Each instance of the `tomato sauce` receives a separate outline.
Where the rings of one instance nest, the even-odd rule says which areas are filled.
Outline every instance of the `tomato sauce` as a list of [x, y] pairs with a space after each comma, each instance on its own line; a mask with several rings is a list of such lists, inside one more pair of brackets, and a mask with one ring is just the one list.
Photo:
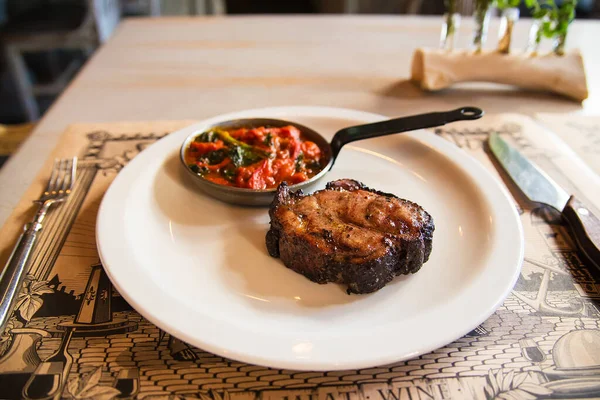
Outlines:
[[317, 144], [304, 138], [299, 129], [291, 125], [282, 127], [272, 127], [244, 128], [228, 130], [218, 129], [211, 129], [197, 136], [186, 149], [185, 160], [191, 170], [208, 180], [222, 185], [254, 189], [271, 189], [283, 182], [294, 184], [306, 181], [321, 171], [326, 160]]

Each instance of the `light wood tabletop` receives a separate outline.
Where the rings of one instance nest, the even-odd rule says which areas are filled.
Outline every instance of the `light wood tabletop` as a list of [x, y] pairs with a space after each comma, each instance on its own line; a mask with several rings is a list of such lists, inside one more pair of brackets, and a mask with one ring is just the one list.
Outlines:
[[[64, 93], [45, 115], [29, 139], [0, 171], [0, 223], [3, 223], [35, 176], [65, 128], [71, 123], [177, 119], [196, 120], [222, 113], [258, 107], [289, 105], [315, 105], [350, 108], [392, 116], [447, 109], [464, 105], [479, 106], [488, 113], [515, 112], [532, 115], [538, 112], [600, 114], [600, 75], [597, 71], [600, 64], [600, 22], [576, 21], [571, 27], [567, 44], [568, 48], [579, 48], [583, 54], [591, 96], [582, 104], [549, 94], [523, 91], [487, 84], [463, 84], [439, 93], [423, 93], [408, 81], [413, 50], [418, 47], [437, 47], [442, 17], [321, 15], [317, 16], [277, 16], [134, 19], [123, 21], [113, 36], [91, 59]], [[531, 20], [520, 20], [514, 33], [514, 49], [524, 49]], [[469, 46], [473, 24], [467, 17], [460, 28], [459, 47]], [[495, 46], [498, 21], [492, 20], [487, 48]]]

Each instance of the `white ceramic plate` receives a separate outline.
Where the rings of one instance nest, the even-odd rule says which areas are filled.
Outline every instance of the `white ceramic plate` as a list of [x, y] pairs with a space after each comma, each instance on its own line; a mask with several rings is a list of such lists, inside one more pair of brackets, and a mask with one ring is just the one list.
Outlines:
[[219, 355], [250, 363], [297, 370], [328, 370], [351, 369], [387, 364], [420, 355], [460, 338], [486, 319], [503, 301], [517, 280], [523, 256], [523, 237], [520, 220], [505, 190], [477, 161], [433, 133], [421, 131], [358, 142], [344, 148], [324, 182], [340, 178], [354, 178], [371, 187], [420, 203], [433, 217], [436, 225], [431, 258], [416, 275], [398, 278], [380, 291], [369, 295], [348, 295], [337, 284], [318, 285], [284, 267], [280, 260], [268, 256], [264, 238], [270, 221], [266, 209], [244, 208], [224, 204], [201, 193], [185, 174], [178, 158], [179, 146], [188, 135], [207, 124], [239, 117], [270, 117], [291, 120], [310, 127], [330, 138], [341, 127], [381, 120], [382, 116], [343, 109], [307, 107], [285, 107], [255, 110], [220, 116], [175, 132], [144, 150], [120, 172], [102, 200], [97, 222], [97, 242], [102, 263], [118, 291], [141, 314], [162, 329], [191, 344]]

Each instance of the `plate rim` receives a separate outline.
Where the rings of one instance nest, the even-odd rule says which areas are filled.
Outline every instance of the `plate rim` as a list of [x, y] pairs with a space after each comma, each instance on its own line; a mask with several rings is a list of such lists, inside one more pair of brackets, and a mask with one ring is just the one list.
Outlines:
[[[239, 351], [232, 351], [201, 339], [161, 320], [156, 314], [144, 307], [125, 290], [102, 249], [102, 238], [103, 217], [107, 212], [107, 205], [115, 189], [126, 174], [123, 173], [140, 159], [139, 155], [126, 165], [111, 183], [103, 196], [96, 219], [96, 238], [99, 257], [106, 272], [116, 289], [135, 310], [145, 318], [163, 330], [197, 347], [223, 357], [274, 368], [282, 368], [303, 371], [328, 371], [365, 368], [389, 364], [406, 360], [442, 347], [463, 336], [479, 325], [492, 315], [508, 296], [517, 281], [523, 262], [525, 242], [523, 228], [517, 211], [513, 204], [507, 188], [474, 157], [443, 139], [438, 137], [428, 140], [422, 137], [424, 130], [403, 133], [430, 147], [432, 141], [443, 149], [434, 146], [434, 150], [447, 157], [477, 185], [483, 176], [488, 189], [497, 190], [512, 216], [511, 221], [518, 237], [518, 247], [510, 279], [505, 282], [493, 305], [489, 305], [485, 311], [479, 312], [477, 316], [469, 318], [470, 322], [465, 328], [459, 330], [449, 338], [432, 341], [409, 354], [398, 354], [391, 351], [384, 356], [374, 357], [363, 357], [359, 360], [342, 362], [330, 361], [317, 361], [300, 358], [292, 360], [285, 360]], [[199, 129], [203, 126], [221, 120], [246, 117], [256, 114], [261, 115], [270, 115], [275, 118], [287, 115], [299, 115], [310, 117], [324, 117], [353, 119], [368, 122], [373, 122], [389, 118], [383, 115], [345, 108], [312, 106], [280, 106], [249, 109], [222, 114], [211, 117], [177, 130], [149, 146], [145, 151], [155, 146], [160, 146], [161, 141], [178, 132]], [[466, 165], [458, 164], [455, 158], [462, 160]], [[479, 175], [478, 179], [472, 174]]]

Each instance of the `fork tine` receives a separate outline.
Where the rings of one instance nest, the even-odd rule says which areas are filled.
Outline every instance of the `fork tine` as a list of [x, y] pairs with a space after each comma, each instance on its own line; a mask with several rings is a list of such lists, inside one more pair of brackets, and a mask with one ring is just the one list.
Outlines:
[[72, 160], [68, 159], [63, 160], [64, 164], [64, 168], [60, 171], [63, 173], [61, 184], [59, 190], [61, 194], [65, 193], [68, 187], [70, 187], [70, 180], [72, 164]]
[[70, 177], [71, 179], [70, 185], [68, 189], [69, 192], [72, 191], [76, 180], [77, 167], [77, 163], [78, 161], [77, 157], [73, 157], [72, 162], [72, 166], [71, 173]]
[[61, 168], [59, 172], [59, 178], [57, 182], [57, 190], [59, 193], [63, 193], [63, 187], [65, 182], [66, 174], [65, 172], [68, 170], [68, 159], [62, 159], [61, 164]]
[[55, 190], [56, 186], [56, 182], [58, 178], [58, 175], [60, 167], [61, 160], [57, 159], [55, 159], [53, 166], [53, 168], [46, 189], [45, 193], [50, 193]]

